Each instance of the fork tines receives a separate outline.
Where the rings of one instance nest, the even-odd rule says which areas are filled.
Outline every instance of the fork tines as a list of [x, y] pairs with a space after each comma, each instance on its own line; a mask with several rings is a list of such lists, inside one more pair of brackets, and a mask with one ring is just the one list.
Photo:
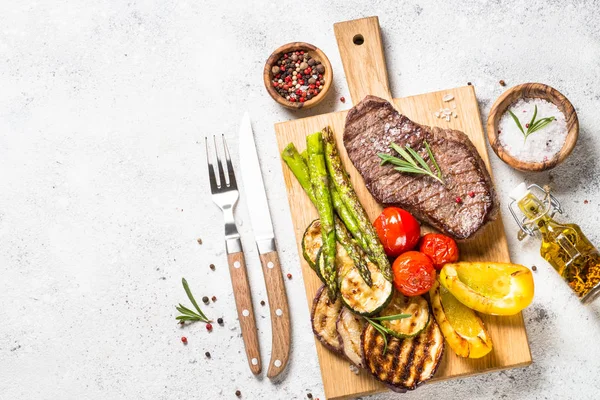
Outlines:
[[209, 173], [209, 177], [211, 188], [211, 192], [215, 193], [227, 189], [237, 189], [237, 185], [229, 152], [224, 135], [221, 135], [221, 139], [226, 162], [227, 176], [227, 180], [223, 164], [220, 157], [217, 142], [217, 135], [213, 135], [213, 141], [215, 150], [217, 166], [219, 175], [217, 180], [215, 174], [213, 163], [211, 161], [208, 137], [205, 137], [206, 151]]

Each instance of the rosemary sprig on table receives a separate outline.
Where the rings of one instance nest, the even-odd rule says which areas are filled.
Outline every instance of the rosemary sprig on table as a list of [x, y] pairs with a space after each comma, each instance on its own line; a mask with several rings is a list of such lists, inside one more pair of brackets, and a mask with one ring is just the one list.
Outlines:
[[395, 314], [397, 315], [392, 315], [376, 317], [364, 317], [367, 321], [370, 324], [382, 335], [384, 342], [384, 348], [383, 355], [385, 355], [387, 351], [388, 344], [387, 339], [388, 334], [392, 335], [392, 331], [378, 322], [383, 321], [391, 321], [396, 320], [403, 319], [413, 316], [410, 314]]
[[528, 136], [533, 133], [543, 128], [549, 124], [556, 119], [554, 116], [543, 118], [536, 121], [537, 113], [537, 105], [535, 105], [533, 117], [527, 126], [527, 131], [524, 130], [517, 116], [510, 110], [507, 110], [515, 122], [517, 126], [524, 136], [524, 141], [526, 141]]
[[388, 162], [396, 166], [394, 169], [401, 172], [426, 175], [431, 177], [443, 184], [445, 184], [442, 178], [442, 174], [429, 145], [427, 141], [423, 141], [429, 156], [435, 168], [436, 172], [435, 174], [430, 167], [420, 155], [408, 145], [403, 148], [392, 142], [389, 146], [403, 158], [401, 159], [386, 153], [379, 153], [378, 156], [382, 160], [381, 165], [383, 165]]
[[184, 306], [180, 303], [176, 308], [182, 315], [177, 316], [176, 319], [182, 322], [189, 321], [201, 321], [207, 323], [211, 322], [202, 311], [199, 307], [189, 288], [189, 286], [185, 278], [182, 278], [182, 283], [185, 291], [189, 299], [197, 311], [197, 312], [190, 309]]

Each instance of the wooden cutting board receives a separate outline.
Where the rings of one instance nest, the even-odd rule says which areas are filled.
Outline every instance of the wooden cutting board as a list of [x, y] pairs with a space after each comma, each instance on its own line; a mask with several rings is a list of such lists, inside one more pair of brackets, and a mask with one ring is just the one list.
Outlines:
[[[334, 28], [352, 99], [353, 105], [363, 99], [365, 95], [371, 94], [391, 100], [399, 111], [418, 123], [460, 130], [467, 134], [478, 150], [489, 170], [490, 166], [474, 86], [468, 86], [392, 100], [389, 87], [377, 16], [335, 24]], [[532, 360], [522, 314], [506, 317], [482, 316], [493, 340], [493, 351], [482, 359], [465, 359], [459, 357], [446, 345], [442, 362], [432, 382], [528, 365]], [[349, 160], [342, 144], [342, 137], [347, 111], [343, 111], [275, 124], [275, 129], [280, 152], [289, 142], [294, 142], [300, 152], [305, 148], [305, 137], [329, 125], [334, 130], [343, 162], [350, 175], [355, 189], [370, 218], [374, 220], [382, 210], [366, 189], [362, 179]], [[348, 361], [328, 350], [317, 341], [317, 349], [325, 392], [327, 399], [345, 399], [388, 390], [363, 370], [357, 376], [350, 370]], [[302, 267], [308, 306], [311, 307], [314, 296], [321, 283], [315, 274], [302, 257], [301, 239], [305, 229], [312, 220], [318, 217], [316, 210], [286, 165], [282, 161], [282, 166]], [[487, 225], [481, 233], [470, 241], [459, 245], [462, 261], [489, 261], [510, 262], [508, 248], [502, 221], [499, 216], [495, 221]], [[433, 116], [441, 107], [450, 108], [459, 115], [449, 121]], [[453, 101], [445, 102], [441, 99], [448, 94], [455, 96]]]

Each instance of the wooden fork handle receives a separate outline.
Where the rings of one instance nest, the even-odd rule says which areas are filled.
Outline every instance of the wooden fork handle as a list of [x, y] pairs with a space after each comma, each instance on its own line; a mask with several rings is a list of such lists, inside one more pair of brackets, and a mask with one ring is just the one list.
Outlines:
[[272, 328], [272, 349], [270, 363], [267, 375], [270, 378], [274, 378], [284, 371], [288, 362], [290, 347], [290, 318], [287, 297], [280, 262], [276, 250], [260, 255], [268, 297]]
[[238, 316], [247, 357], [250, 369], [254, 375], [260, 374], [262, 369], [260, 355], [257, 330], [253, 308], [251, 294], [244, 255], [242, 251], [234, 253], [228, 254], [228, 262]]

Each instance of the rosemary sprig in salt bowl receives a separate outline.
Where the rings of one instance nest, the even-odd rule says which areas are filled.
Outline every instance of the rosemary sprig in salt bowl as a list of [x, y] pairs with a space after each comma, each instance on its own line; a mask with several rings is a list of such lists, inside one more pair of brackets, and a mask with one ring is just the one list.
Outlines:
[[379, 153], [378, 156], [382, 160], [381, 165], [388, 163], [396, 166], [394, 169], [401, 172], [426, 175], [431, 177], [443, 184], [446, 184], [442, 178], [442, 174], [429, 145], [425, 140], [424, 144], [429, 156], [429, 158], [433, 164], [436, 171], [435, 174], [431, 168], [423, 158], [414, 150], [408, 144], [403, 148], [392, 142], [389, 146], [398, 153], [403, 159], [384, 153]]
[[519, 130], [523, 133], [524, 137], [524, 141], [526, 141], [528, 136], [533, 133], [543, 128], [552, 122], [556, 119], [554, 116], [543, 118], [536, 120], [537, 114], [537, 104], [534, 109], [534, 113], [532, 118], [530, 122], [526, 126], [526, 132], [523, 128], [517, 116], [509, 109], [508, 111], [511, 116], [515, 122]]

